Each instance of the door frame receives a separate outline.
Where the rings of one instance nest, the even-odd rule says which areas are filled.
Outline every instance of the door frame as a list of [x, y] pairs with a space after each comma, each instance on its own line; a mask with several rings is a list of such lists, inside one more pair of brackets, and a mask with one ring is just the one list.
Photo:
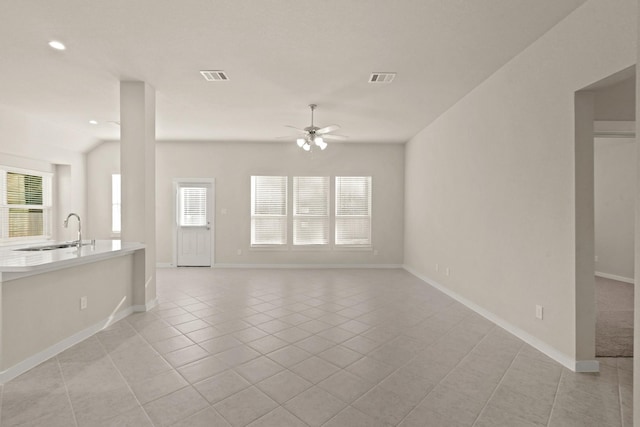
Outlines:
[[173, 178], [172, 183], [172, 218], [172, 267], [177, 267], [178, 225], [177, 219], [179, 198], [178, 197], [178, 189], [181, 184], [192, 184], [196, 183], [209, 184], [211, 191], [208, 200], [208, 208], [210, 213], [210, 218], [211, 226], [209, 231], [210, 235], [210, 268], [214, 268], [215, 252], [215, 178]]

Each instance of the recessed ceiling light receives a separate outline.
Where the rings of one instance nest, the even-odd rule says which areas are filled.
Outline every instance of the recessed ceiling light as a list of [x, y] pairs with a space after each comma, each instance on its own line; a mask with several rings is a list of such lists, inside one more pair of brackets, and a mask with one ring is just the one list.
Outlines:
[[99, 123], [95, 120], [90, 120], [89, 123], [93, 125], [97, 125]]
[[57, 50], [65, 50], [66, 48], [64, 44], [58, 41], [57, 41], [54, 40], [49, 42], [49, 46]]

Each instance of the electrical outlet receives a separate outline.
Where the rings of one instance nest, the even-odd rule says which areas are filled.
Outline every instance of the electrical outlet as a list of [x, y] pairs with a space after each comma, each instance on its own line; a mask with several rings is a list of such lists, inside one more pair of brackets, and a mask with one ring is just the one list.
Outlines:
[[237, 249], [237, 255], [242, 255], [242, 249]]
[[595, 262], [598, 262], [599, 258], [598, 255], [595, 255]]
[[544, 319], [543, 318], [543, 306], [539, 305], [536, 305], [536, 318], [540, 320]]
[[448, 266], [445, 271], [446, 276], [450, 276], [450, 269]]
[[80, 299], [80, 310], [83, 310], [87, 308], [87, 298], [86, 296], [82, 296]]

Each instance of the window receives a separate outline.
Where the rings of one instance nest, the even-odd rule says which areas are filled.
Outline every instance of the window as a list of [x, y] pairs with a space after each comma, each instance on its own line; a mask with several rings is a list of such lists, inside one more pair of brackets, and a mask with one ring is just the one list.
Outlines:
[[112, 233], [117, 234], [121, 233], [121, 174], [112, 174]]
[[180, 187], [179, 192], [179, 204], [180, 202], [179, 225], [182, 227], [201, 227], [207, 225], [207, 187]]
[[0, 210], [1, 226], [0, 239], [7, 241], [18, 239], [41, 238], [51, 238], [52, 199], [51, 194], [51, 174], [36, 172], [7, 169], [0, 169]]
[[293, 245], [325, 245], [329, 243], [329, 177], [293, 177]]
[[287, 176], [251, 176], [251, 246], [276, 245], [285, 245], [287, 242]]
[[371, 246], [371, 177], [336, 177], [335, 188], [335, 246], [356, 246], [367, 247]]

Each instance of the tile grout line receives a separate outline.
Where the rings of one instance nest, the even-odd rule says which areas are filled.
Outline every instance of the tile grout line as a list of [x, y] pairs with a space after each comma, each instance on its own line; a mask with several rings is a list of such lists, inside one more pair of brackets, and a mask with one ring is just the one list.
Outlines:
[[509, 365], [505, 370], [502, 376], [494, 388], [491, 394], [478, 414], [471, 427], [475, 426], [484, 411], [502, 383], [507, 374], [515, 362], [515, 361], [525, 347], [525, 343], [522, 343], [521, 347], [514, 356]]
[[616, 363], [616, 374], [618, 395], [618, 399], [620, 416], [620, 425], [621, 427], [625, 427], [623, 407], [622, 400], [622, 394], [620, 380], [620, 369], [619, 371], [617, 360]]
[[[244, 389], [230, 395], [221, 400], [221, 401], [231, 397], [245, 390], [250, 387], [254, 387], [261, 392], [266, 394], [269, 398], [275, 401], [269, 394], [264, 391], [257, 386], [257, 383], [253, 383], [248, 387]], [[287, 367], [282, 365], [276, 361], [272, 359], [266, 354], [259, 351], [260, 355], [260, 356], [257, 357], [265, 357], [269, 360], [273, 361], [274, 362], [278, 365], [284, 368], [284, 370], [288, 371], [296, 375], [298, 375], [296, 373], [292, 371]], [[266, 323], [272, 320], [281, 320], [278, 318], [273, 317], [271, 320], [257, 324], [258, 325], [250, 324], [252, 325], [249, 327], [253, 327], [258, 329], [268, 334], [268, 335], [265, 336], [271, 336], [277, 338], [274, 334], [260, 328], [259, 325], [263, 323]], [[292, 413], [286, 409], [283, 404], [280, 403], [276, 401], [276, 403], [278, 403], [278, 407], [274, 408], [273, 410], [268, 412], [268, 413], [261, 416], [255, 420], [254, 420], [250, 422], [254, 422], [274, 411], [279, 407], [280, 407], [288, 413]], [[311, 387], [307, 388], [305, 391], [310, 389], [314, 387], [318, 387], [323, 390], [324, 390], [324, 389], [317, 384], [312, 383]], [[305, 331], [311, 333], [311, 334], [308, 338], [319, 335], [317, 334], [324, 331], [320, 331], [316, 333], [313, 333], [309, 331]], [[366, 332], [378, 326], [372, 326], [365, 322], [366, 326], [371, 326], [364, 332]], [[288, 341], [286, 346], [293, 346], [296, 348], [302, 348], [297, 346], [296, 347], [295, 343], [290, 343]], [[263, 381], [276, 375], [284, 371], [280, 371], [276, 373], [260, 381]], [[299, 325], [294, 325], [287, 323], [289, 322], [283, 322], [288, 324], [288, 328], [285, 329], [296, 327]], [[335, 327], [339, 327], [339, 325], [334, 325], [327, 323], [330, 327], [326, 329], [330, 329]], [[332, 348], [336, 346], [343, 344], [341, 343], [336, 343], [330, 340], [333, 344]], [[223, 335], [223, 336], [227, 335], [230, 336], [234, 335], [232, 334], [239, 331], [235, 331]], [[363, 357], [368, 356], [366, 355], [356, 351], [356, 353], [359, 353], [362, 357], [357, 360], [359, 360]], [[316, 319], [318, 318], [310, 318], [309, 322], [310, 321], [316, 320], [321, 322], [323, 321]], [[229, 369], [236, 373], [235, 367], [229, 367]], [[340, 369], [339, 370], [338, 372], [343, 370], [345, 369], [338, 366], [335, 366]], [[350, 339], [355, 337], [356, 336], [361, 336], [361, 334], [355, 334], [354, 337], [348, 338]], [[315, 356], [316, 357], [320, 357], [316, 354], [311, 354], [311, 357]], [[351, 405], [345, 402], [343, 403], [346, 403], [346, 407], [350, 407]], [[332, 314], [332, 312], [327, 312], [326, 310], [322, 310], [324, 311], [328, 314]], [[247, 342], [249, 343], [241, 343], [244, 345], [248, 345], [251, 341]], [[204, 321], [214, 327], [215, 327], [215, 325], [208, 323], [210, 322]], [[376, 349], [382, 346], [383, 345], [379, 345], [375, 347]], [[294, 396], [295, 397], [291, 397], [288, 401], [292, 400], [296, 397]], [[266, 314], [263, 312], [259, 312], [256, 314]], [[209, 406], [215, 410], [215, 408], [213, 408], [213, 404], [209, 404], [211, 405]], [[310, 309], [315, 308], [317, 307], [312, 306], [311, 305]], [[221, 414], [222, 418], [226, 420], [226, 418]], [[300, 312], [295, 312], [295, 311], [290, 314], [298, 313]], [[294, 413], [293, 415], [298, 419], [299, 419]], [[343, 309], [348, 308], [343, 306], [342, 310]], [[266, 301], [262, 300], [267, 303], [270, 301]], [[332, 395], [331, 393], [325, 390], [326, 392], [327, 392]], [[328, 304], [330, 302], [324, 301]], [[181, 306], [180, 307], [184, 309], [184, 308], [185, 307]], [[259, 299], [261, 298], [257, 297], [255, 298]], [[277, 333], [281, 331], [278, 331], [274, 333]], [[277, 349], [273, 351], [277, 351], [279, 349]], [[197, 297], [192, 297], [197, 299]], [[305, 351], [307, 350], [303, 349], [301, 349]], [[326, 361], [326, 362], [331, 363], [331, 362]], [[242, 377], [241, 373], [239, 375]], [[249, 347], [254, 348], [250, 346], [249, 344]], [[272, 316], [266, 315], [270, 317]], [[321, 358], [321, 360], [325, 360], [323, 359]], [[303, 423], [305, 422], [301, 420]], [[308, 310], [307, 308], [305, 311]], [[249, 360], [247, 363], [250, 362]], [[332, 417], [333, 418], [336, 416]]]
[[565, 375], [565, 368], [562, 368], [561, 374], [558, 383], [554, 397], [551, 410], [549, 414], [549, 418], [547, 422], [546, 426], [549, 427], [553, 416], [554, 408], [555, 410], [557, 400], [562, 382], [563, 378]]
[[[129, 383], [123, 375], [113, 360], [110, 353], [108, 352], [106, 348], [100, 340], [100, 339], [96, 337], [99, 344], [105, 352], [112, 366], [115, 368], [119, 375], [126, 385], [128, 390], [134, 398], [140, 409], [141, 409], [152, 426], [156, 426], [151, 419], [133, 391]], [[146, 341], [133, 326], [128, 321], [126, 322], [146, 343]], [[121, 320], [121, 321], [125, 321], [126, 318]], [[115, 416], [122, 414], [122, 412]], [[132, 315], [131, 313], [127, 318]]]
[[[180, 367], [175, 367], [165, 359], [164, 355], [160, 354], [146, 338], [141, 334], [139, 332], [134, 326], [129, 323], [129, 324], [136, 332], [145, 343], [159, 356], [167, 363], [174, 372], [184, 379], [187, 385], [183, 386], [178, 389], [171, 392], [158, 397], [144, 404], [145, 405], [156, 401], [178, 391], [184, 390], [188, 387], [190, 387], [200, 395], [207, 403], [209, 408], [226, 420], [218, 411], [213, 408], [213, 405], [209, 403], [205, 396], [204, 397], [197, 388], [186, 378], [182, 374], [178, 369]], [[175, 327], [175, 325], [172, 325], [165, 321], [165, 319], [153, 313], [157, 319], [162, 321], [166, 323], [168, 328], [169, 327], [173, 328], [179, 331], [182, 336], [192, 341], [196, 345], [201, 348], [203, 348], [200, 345], [192, 340], [184, 333]], [[150, 421], [154, 425], [147, 412], [143, 405], [138, 401], [145, 414]], [[201, 360], [209, 356], [205, 356], [205, 357], [198, 359], [180, 366], [183, 367]], [[135, 394], [131, 388], [128, 381], [123, 377], [128, 386], [135, 398]], [[196, 414], [201, 411], [196, 412], [188, 415], [185, 419]], [[225, 362], [219, 361], [222, 363], [226, 366]], [[207, 350], [207, 352], [211, 357], [212, 356]], [[181, 305], [180, 308], [184, 309]], [[191, 314], [187, 309], [186, 311]], [[186, 321], [182, 323], [187, 323]]]
[[[231, 422], [226, 417], [215, 408], [213, 404], [209, 402], [207, 398], [186, 378], [180, 372], [177, 367], [175, 367], [169, 363], [172, 369], [186, 381], [188, 385], [175, 391], [183, 390], [184, 388], [191, 387], [207, 402], [208, 408], [212, 410], [217, 414], [223, 419], [231, 425]], [[254, 383], [250, 383], [248, 387], [243, 388], [243, 389], [229, 395], [219, 401], [215, 403], [216, 404], [239, 393], [244, 391], [251, 387], [254, 387], [262, 393], [266, 395], [272, 400], [279, 405], [271, 411], [266, 414], [261, 415], [260, 417], [255, 420], [250, 421], [253, 422], [282, 406], [279, 402], [276, 401], [270, 396], [263, 391]], [[226, 369], [200, 381], [205, 381], [205, 380], [221, 374], [226, 371], [232, 371], [238, 375], [242, 378], [249, 381], [234, 369], [236, 367], [231, 366], [224, 362], [220, 361], [222, 363], [226, 366]], [[244, 363], [247, 363], [257, 359], [260, 357], [266, 357], [270, 360], [272, 360], [265, 355], [259, 352], [261, 355]], [[186, 366], [190, 364], [190, 363], [194, 363], [205, 358], [201, 358], [181, 366]], [[191, 339], [184, 333], [176, 328], [180, 333], [180, 334], [188, 339]], [[226, 333], [220, 336], [230, 336], [237, 331], [233, 332]], [[215, 357], [215, 354], [211, 354], [210, 352], [203, 348], [211, 357]], [[270, 378], [283, 371], [280, 371], [262, 380]], [[216, 326], [206, 321], [203, 321], [213, 327]], [[194, 344], [201, 348], [202, 348], [198, 343], [194, 342]], [[154, 401], [166, 396], [166, 395], [157, 398], [152, 401]], [[169, 327], [175, 327], [175, 325], [168, 324]], [[209, 305], [209, 304], [205, 302], [200, 300], [203, 303]], [[143, 336], [142, 338], [148, 343], [148, 342]], [[193, 415], [195, 414], [190, 414], [187, 418]], [[190, 311], [185, 309], [189, 313], [192, 314]], [[164, 355], [160, 355], [161, 356], [164, 360]], [[199, 316], [198, 319], [203, 320]], [[184, 309], [181, 305], [180, 308]], [[199, 298], [191, 296], [193, 298]], [[242, 345], [246, 345], [243, 342]], [[220, 360], [217, 357], [216, 360]], [[187, 323], [186, 321], [182, 323]], [[153, 345], [149, 344], [151, 347]], [[277, 364], [276, 361], [273, 362]], [[163, 320], [165, 319], [160, 319]], [[193, 332], [195, 331], [190, 331]], [[209, 356], [204, 356], [207, 357]]]
[[78, 423], [75, 411], [71, 400], [69, 391], [66, 379], [62, 370], [60, 362], [57, 356], [57, 354], [55, 357], [56, 361], [56, 365], [58, 368], [61, 377], [65, 388], [65, 392], [69, 403], [73, 419], [76, 427], [78, 427]]
[[[495, 330], [497, 325], [493, 324], [492, 328], [472, 347], [460, 361], [449, 370], [445, 376], [441, 378], [427, 394], [415, 405], [413, 407], [399, 422], [398, 425], [402, 423], [409, 415], [429, 397], [435, 388], [445, 380], [451, 373], [455, 368], [459, 366], [480, 343], [486, 339], [493, 330]], [[432, 343], [427, 346], [426, 348], [434, 344], [444, 337], [446, 334], [462, 322], [464, 318], [458, 322], [451, 328]], [[416, 358], [414, 357], [403, 366], [403, 367]], [[471, 315], [470, 313], [466, 318]]]

